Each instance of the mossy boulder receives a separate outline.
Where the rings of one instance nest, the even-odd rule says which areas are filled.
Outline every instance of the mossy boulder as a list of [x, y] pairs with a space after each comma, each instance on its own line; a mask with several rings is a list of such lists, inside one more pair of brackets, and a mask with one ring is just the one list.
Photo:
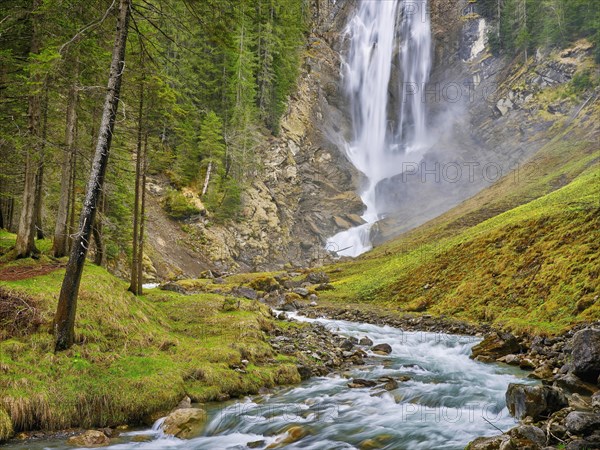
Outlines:
[[80, 447], [84, 447], [88, 448], [93, 447], [99, 447], [108, 446], [110, 442], [109, 438], [101, 431], [93, 430], [89, 430], [79, 435], [70, 437], [67, 441], [69, 445]]
[[183, 408], [179, 409], [176, 409], [167, 416], [162, 426], [163, 433], [183, 439], [189, 439], [198, 436], [202, 431], [207, 419], [207, 414], [202, 408]]

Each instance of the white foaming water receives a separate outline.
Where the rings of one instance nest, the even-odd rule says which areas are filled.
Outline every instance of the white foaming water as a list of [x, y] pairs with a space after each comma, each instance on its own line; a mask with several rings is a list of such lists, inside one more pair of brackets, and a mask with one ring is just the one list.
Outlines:
[[[296, 387], [277, 390], [270, 394], [225, 404], [207, 405], [209, 421], [202, 436], [186, 441], [163, 435], [160, 430], [161, 420], [151, 429], [124, 433], [109, 450], [234, 450], [247, 449], [250, 442], [263, 450], [272, 444], [276, 448], [321, 450], [366, 448], [367, 442], [378, 443], [378, 448], [395, 450], [404, 449], [427, 450], [434, 449], [459, 450], [476, 437], [499, 434], [498, 428], [508, 430], [517, 422], [509, 415], [505, 405], [505, 392], [510, 382], [532, 383], [523, 371], [513, 367], [480, 363], [469, 359], [470, 349], [480, 340], [474, 337], [418, 332], [406, 332], [392, 327], [319, 319], [309, 319], [290, 314], [300, 320], [321, 323], [329, 329], [343, 335], [359, 338], [367, 336], [376, 343], [389, 343], [394, 351], [388, 356], [369, 355], [368, 364], [347, 371], [348, 378], [411, 377], [408, 381], [400, 382], [398, 388], [391, 391], [380, 389], [351, 389], [347, 387], [349, 379], [336, 375], [313, 378]], [[278, 446], [292, 426], [301, 428], [300, 439], [282, 447]], [[32, 449], [69, 449], [63, 442], [32, 443]], [[145, 435], [152, 440], [145, 442], [133, 442], [134, 436]], [[18, 448], [9, 445], [6, 450]]]
[[[352, 141], [346, 144], [345, 151], [350, 161], [366, 178], [366, 185], [360, 193], [361, 198], [366, 207], [363, 218], [367, 223], [339, 233], [328, 240], [327, 249], [336, 251], [341, 256], [357, 256], [371, 249], [369, 234], [372, 225], [382, 218], [377, 208], [378, 196], [376, 188], [380, 181], [401, 173], [405, 162], [420, 162], [420, 154], [427, 146], [426, 108], [421, 94], [429, 78], [431, 67], [431, 30], [426, 0], [401, 0], [379, 1], [363, 0], [357, 13], [348, 26], [346, 32], [350, 40], [350, 50], [342, 70], [346, 91], [350, 98], [352, 123], [355, 135]], [[396, 86], [390, 86], [393, 63], [397, 57], [402, 79]], [[389, 106], [389, 93], [392, 89], [398, 93], [398, 111], [390, 115]]]

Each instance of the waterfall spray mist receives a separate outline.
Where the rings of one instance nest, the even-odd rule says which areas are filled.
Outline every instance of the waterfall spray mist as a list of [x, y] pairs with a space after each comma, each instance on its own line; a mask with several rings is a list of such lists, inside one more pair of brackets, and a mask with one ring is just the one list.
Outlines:
[[[342, 71], [346, 92], [350, 99], [352, 124], [354, 133], [351, 141], [346, 143], [345, 152], [350, 161], [365, 176], [365, 185], [359, 193], [366, 209], [362, 217], [366, 223], [337, 234], [328, 240], [326, 248], [336, 251], [341, 256], [357, 256], [371, 249], [370, 230], [373, 224], [382, 218], [378, 211], [377, 186], [379, 182], [402, 172], [403, 162], [414, 160], [427, 146], [426, 106], [420, 94], [428, 80], [431, 67], [431, 30], [426, 0], [405, 0], [379, 1], [363, 0], [356, 14], [349, 24], [346, 31], [350, 46]], [[397, 86], [391, 86], [392, 70], [395, 59], [400, 64], [401, 78]], [[395, 89], [398, 94], [399, 106], [396, 111], [390, 111], [390, 89]]]

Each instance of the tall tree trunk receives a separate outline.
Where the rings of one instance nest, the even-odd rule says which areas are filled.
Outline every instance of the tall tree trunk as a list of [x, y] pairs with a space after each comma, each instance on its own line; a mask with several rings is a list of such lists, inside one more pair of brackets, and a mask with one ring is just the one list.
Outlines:
[[37, 172], [36, 176], [35, 199], [35, 224], [36, 236], [38, 240], [44, 239], [43, 224], [42, 214], [43, 202], [43, 185], [44, 169], [44, 165], [43, 161], [40, 161]]
[[[26, 152], [25, 167], [25, 178], [22, 202], [22, 207], [19, 222], [15, 249], [17, 258], [28, 257], [38, 252], [35, 246], [35, 206], [36, 182], [41, 145], [40, 132], [40, 124], [42, 104], [42, 96], [39, 90], [41, 82], [40, 75], [36, 74], [32, 76], [33, 87], [33, 92], [29, 95], [28, 104], [28, 133], [30, 141]], [[31, 56], [39, 53], [41, 46], [39, 32], [39, 16], [34, 14], [32, 19], [33, 27], [30, 51]], [[40, 0], [33, 0], [33, 11], [40, 7]]]
[[139, 229], [140, 201], [141, 195], [140, 191], [142, 166], [143, 126], [144, 89], [144, 88], [143, 75], [140, 84], [139, 94], [138, 117], [137, 141], [136, 154], [135, 192], [133, 222], [133, 238], [132, 242], [133, 246], [130, 285], [128, 290], [137, 295], [141, 294], [138, 284], [138, 272], [140, 265], [139, 257], [140, 253], [138, 249], [139, 241]]
[[68, 237], [69, 203], [73, 194], [71, 189], [73, 164], [76, 150], [77, 116], [78, 92], [77, 81], [79, 77], [78, 64], [78, 57], [73, 64], [73, 72], [75, 79], [70, 87], [68, 95], [67, 106], [65, 140], [65, 148], [62, 160], [60, 193], [53, 244], [53, 253], [55, 257], [59, 258], [67, 255], [68, 249]]
[[55, 336], [55, 351], [65, 350], [73, 344], [74, 338], [74, 326], [78, 293], [95, 217], [97, 205], [104, 181], [118, 107], [122, 77], [124, 70], [126, 45], [130, 15], [130, 0], [120, 0], [118, 19], [107, 90], [94, 160], [88, 183], [85, 200], [81, 212], [79, 226], [67, 266], [59, 297], [56, 315], [54, 320]]
[[36, 236], [38, 240], [44, 239], [43, 222], [42, 212], [43, 208], [43, 184], [44, 176], [45, 150], [47, 135], [48, 96], [48, 79], [46, 78], [44, 82], [44, 90], [42, 112], [42, 124], [40, 152], [38, 167], [36, 177], [35, 202], [35, 220]]
[[140, 223], [139, 238], [138, 250], [139, 254], [138, 259], [138, 274], [137, 272], [138, 280], [137, 279], [138, 286], [138, 295], [143, 295], [143, 267], [144, 245], [145, 223], [146, 195], [146, 178], [148, 167], [148, 132], [146, 131], [144, 139], [143, 164], [141, 186], [141, 206], [139, 219]]
[[70, 186], [70, 201], [69, 224], [67, 238], [66, 236], [68, 249], [69, 253], [72, 248], [72, 237], [75, 232], [75, 228], [76, 194], [76, 180], [77, 158], [77, 153], [75, 152], [72, 159], [71, 175]]
[[11, 195], [9, 198], [7, 202], [7, 210], [6, 216], [7, 227], [6, 225], [7, 230], [12, 232], [13, 230], [14, 208], [14, 196], [12, 192], [11, 191]]

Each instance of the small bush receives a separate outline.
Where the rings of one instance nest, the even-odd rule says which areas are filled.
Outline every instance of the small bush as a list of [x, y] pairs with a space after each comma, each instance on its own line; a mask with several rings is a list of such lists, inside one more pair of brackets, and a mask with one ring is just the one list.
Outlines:
[[254, 279], [248, 286], [258, 291], [269, 292], [279, 289], [280, 285], [273, 277], [267, 276], [261, 276]]
[[179, 191], [175, 190], [170, 190], [165, 198], [164, 207], [168, 215], [172, 218], [178, 220], [182, 220], [201, 213], [199, 209], [190, 203], [186, 197]]

